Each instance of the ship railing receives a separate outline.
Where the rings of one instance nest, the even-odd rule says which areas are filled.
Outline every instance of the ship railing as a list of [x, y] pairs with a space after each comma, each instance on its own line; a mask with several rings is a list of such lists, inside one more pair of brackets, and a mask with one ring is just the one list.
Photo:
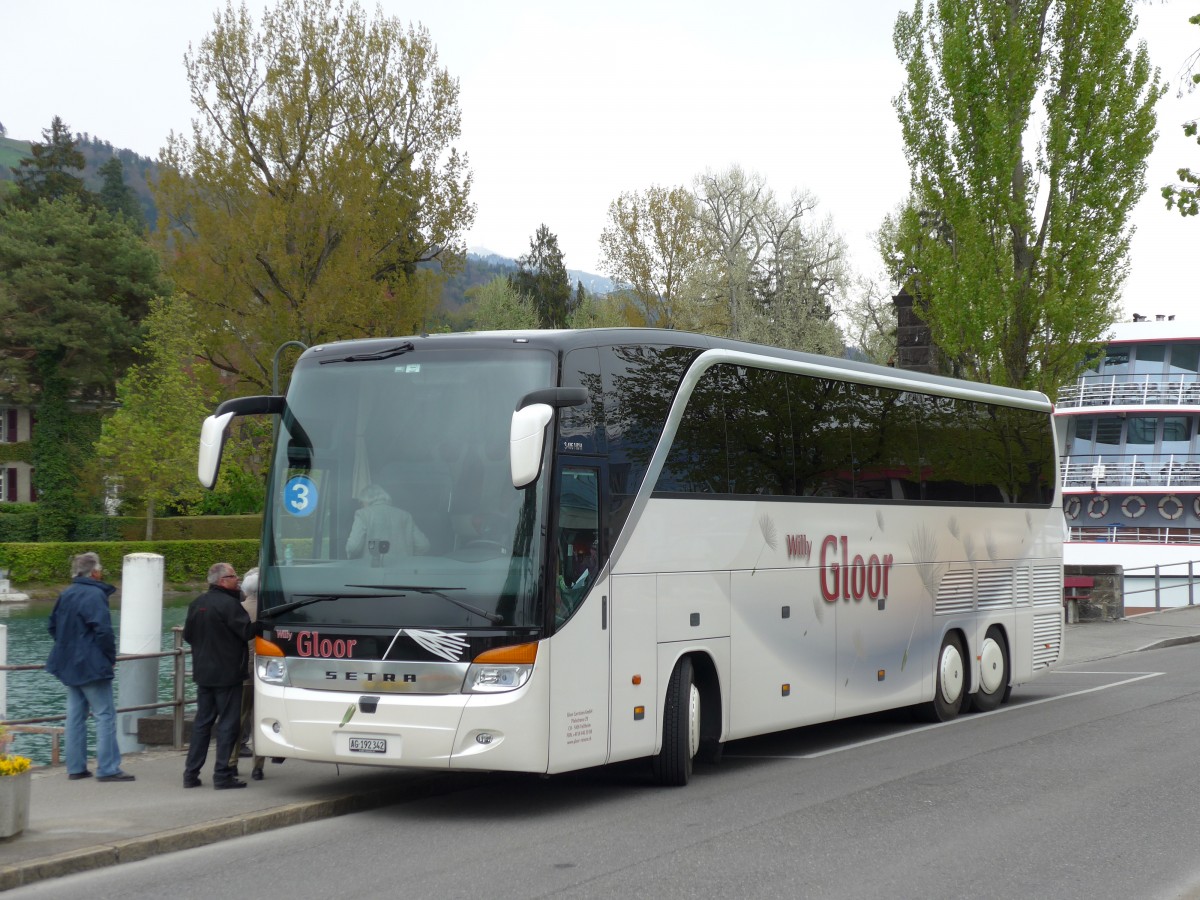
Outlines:
[[1116, 488], [1195, 489], [1200, 491], [1200, 457], [1183, 454], [1088, 454], [1062, 456], [1060, 470], [1064, 489], [1085, 488], [1095, 491]]
[[1060, 389], [1056, 403], [1057, 408], [1154, 405], [1159, 406], [1200, 406], [1200, 376], [1192, 374], [1162, 375], [1096, 375], [1082, 376], [1076, 383], [1064, 386]]
[[[154, 653], [118, 655], [116, 660], [118, 669], [121, 661], [168, 658], [174, 660], [170, 670], [171, 700], [155, 703], [116, 708], [115, 714], [170, 709], [173, 722], [172, 741], [174, 749], [183, 749], [185, 707], [196, 702], [186, 698], [187, 652], [183, 649], [182, 626], [173, 626], [173, 649]], [[0, 725], [13, 734], [45, 735], [51, 738], [51, 764], [58, 764], [60, 756], [60, 744], [64, 728], [47, 723], [65, 723], [66, 712], [62, 714], [0, 721]], [[6, 681], [10, 674], [45, 671], [44, 663], [0, 665], [0, 677]]]

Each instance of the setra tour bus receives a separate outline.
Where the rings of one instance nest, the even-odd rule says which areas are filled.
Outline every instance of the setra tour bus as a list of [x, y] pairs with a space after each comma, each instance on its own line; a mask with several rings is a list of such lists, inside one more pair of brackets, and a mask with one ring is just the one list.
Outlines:
[[995, 706], [1058, 660], [1062, 646], [1062, 519], [1051, 405], [1043, 395], [656, 328], [454, 334], [348, 341], [309, 348], [297, 361], [286, 395], [227, 400], [203, 423], [199, 480], [213, 487], [228, 424], [235, 415], [276, 414], [279, 424], [263, 525], [253, 735], [259, 755], [385, 766], [554, 773], [647, 757], [660, 784], [686, 784], [695, 758], [716, 759], [725, 741], [899, 707], [915, 707], [936, 721]]

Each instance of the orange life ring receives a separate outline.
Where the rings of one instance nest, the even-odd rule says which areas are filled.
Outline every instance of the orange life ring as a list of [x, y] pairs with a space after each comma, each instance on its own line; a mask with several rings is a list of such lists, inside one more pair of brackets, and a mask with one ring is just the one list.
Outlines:
[[[1165, 495], [1159, 500], [1158, 507], [1158, 512], [1163, 519], [1173, 520], [1180, 518], [1184, 511], [1184, 504], [1176, 495]], [[1169, 512], [1165, 509], [1168, 503], [1173, 504], [1174, 508], [1174, 512]]]
[[[1121, 508], [1123, 514], [1129, 518], [1134, 519], [1140, 518], [1145, 512], [1148, 505], [1143, 497], [1136, 495], [1132, 495], [1127, 497], [1122, 501]], [[1135, 503], [1137, 507], [1136, 513], [1132, 508]]]
[[1082, 505], [1080, 498], [1077, 496], [1070, 496], [1066, 501], [1064, 505], [1064, 513], [1067, 518], [1072, 520], [1077, 519], [1081, 511]]
[[1090, 518], [1097, 519], [1105, 517], [1108, 513], [1109, 509], [1109, 498], [1106, 496], [1095, 496], [1090, 499], [1088, 504], [1087, 513]]

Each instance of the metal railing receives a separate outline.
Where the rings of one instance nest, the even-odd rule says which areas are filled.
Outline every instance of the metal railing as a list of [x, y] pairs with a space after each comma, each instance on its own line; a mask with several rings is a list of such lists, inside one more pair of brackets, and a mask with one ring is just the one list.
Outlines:
[[[1124, 570], [1123, 574], [1126, 579], [1132, 574], [1138, 578], [1145, 578], [1150, 576], [1133, 574], [1140, 572], [1153, 573], [1153, 586], [1137, 590], [1124, 592], [1125, 606], [1129, 606], [1128, 597], [1153, 592], [1155, 610], [1162, 610], [1163, 591], [1187, 587], [1187, 607], [1195, 606], [1196, 568], [1194, 561], [1189, 561], [1185, 564], [1180, 563], [1139, 567]], [[1163, 570], [1178, 569], [1186, 565], [1186, 574], [1173, 575]], [[1163, 579], [1175, 580], [1174, 584], [1163, 586]], [[1187, 578], [1182, 582], [1177, 580]]]
[[1194, 488], [1200, 492], [1200, 458], [1187, 454], [1091, 454], [1079, 456], [1063, 456], [1060, 461], [1063, 489], [1080, 488], [1099, 490], [1106, 488]]
[[[174, 749], [178, 750], [183, 748], [185, 706], [195, 701], [186, 699], [186, 664], [188, 655], [183, 648], [182, 626], [172, 626], [172, 650], [143, 654], [126, 654], [117, 656], [117, 666], [123, 661], [151, 659], [173, 658], [172, 685], [172, 699], [168, 701], [117, 708], [115, 714], [171, 708], [172, 713], [172, 739]], [[56, 715], [7, 720], [0, 723], [12, 733], [47, 734], [52, 738], [52, 763], [57, 764], [59, 757], [59, 744], [63, 731], [62, 727], [45, 727], [46, 723], [65, 722], [66, 712]], [[16, 673], [33, 671], [45, 672], [45, 665], [41, 663], [34, 664], [0, 665], [0, 671]]]
[[1172, 406], [1200, 406], [1200, 376], [1180, 374], [1167, 376], [1141, 375], [1094, 375], [1081, 377], [1078, 382], [1061, 387], [1056, 404], [1058, 408], [1155, 405]]
[[1070, 526], [1067, 540], [1075, 542], [1139, 544], [1200, 545], [1200, 529], [1184, 527], [1138, 527], [1115, 525], [1096, 525]]

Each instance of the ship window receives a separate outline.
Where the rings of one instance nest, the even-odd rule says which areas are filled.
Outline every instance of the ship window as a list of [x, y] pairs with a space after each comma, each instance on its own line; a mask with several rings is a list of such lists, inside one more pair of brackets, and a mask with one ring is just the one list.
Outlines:
[[1194, 374], [1200, 371], [1200, 344], [1192, 343], [1190, 344], [1177, 344], [1172, 346], [1169, 370], [1171, 373], [1186, 374]]
[[1102, 365], [1102, 374], [1110, 375], [1117, 374], [1126, 374], [1129, 370], [1129, 349], [1125, 347], [1108, 346]]
[[1098, 417], [1096, 425], [1096, 435], [1095, 440], [1098, 445], [1102, 444], [1115, 446], [1120, 444], [1122, 421], [1119, 417], [1112, 416], [1110, 417]]
[[1158, 419], [1157, 417], [1135, 416], [1129, 418], [1126, 441], [1127, 445], [1154, 445]]
[[1136, 374], [1162, 375], [1167, 348], [1165, 344], [1143, 344], [1136, 347], [1136, 360], [1131, 370]]
[[1192, 420], [1185, 416], [1167, 416], [1163, 418], [1162, 454], [1180, 454], [1188, 452], [1190, 445]]

